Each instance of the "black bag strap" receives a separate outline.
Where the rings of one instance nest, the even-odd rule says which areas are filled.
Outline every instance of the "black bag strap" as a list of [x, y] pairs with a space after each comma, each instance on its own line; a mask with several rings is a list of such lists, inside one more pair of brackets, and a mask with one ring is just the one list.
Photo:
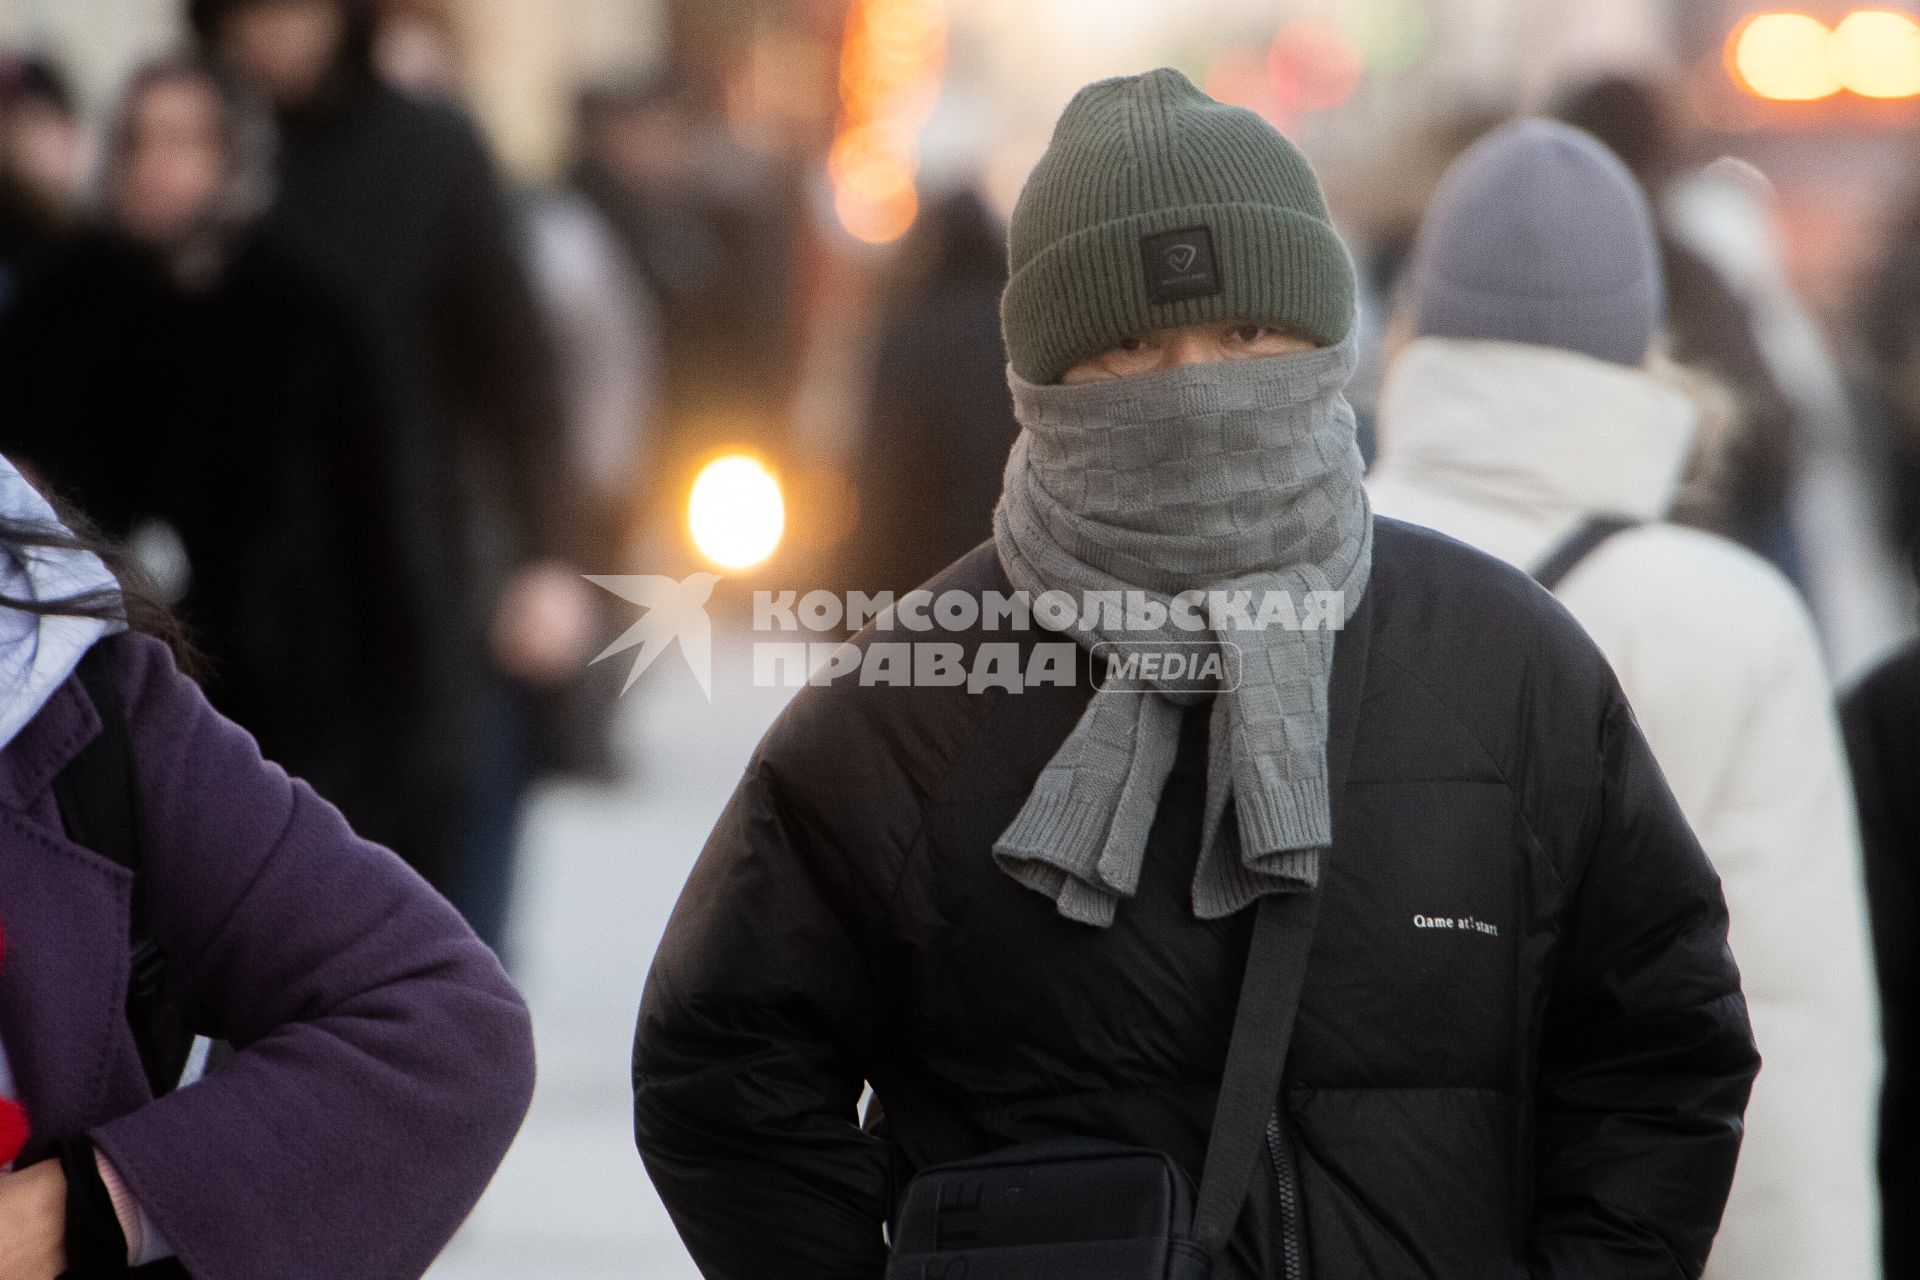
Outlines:
[[1550, 592], [1556, 590], [1565, 578], [1605, 542], [1618, 534], [1640, 526], [1643, 522], [1634, 518], [1614, 516], [1593, 516], [1575, 528], [1547, 558], [1531, 572], [1539, 584]]
[[[1253, 932], [1195, 1208], [1194, 1239], [1217, 1261], [1242, 1212], [1265, 1139], [1267, 1119], [1277, 1106], [1312, 942], [1321, 894], [1316, 891], [1266, 895], [1256, 904]], [[1358, 723], [1371, 618], [1371, 600], [1365, 596], [1337, 640], [1329, 693], [1328, 781], [1336, 822]]]
[[1242, 1211], [1264, 1141], [1267, 1118], [1277, 1102], [1311, 943], [1319, 893], [1268, 894], [1257, 904], [1253, 936], [1225, 1070], [1216, 1106], [1194, 1218], [1194, 1238], [1216, 1259], [1224, 1248]]
[[141, 844], [130, 729], [118, 689], [116, 653], [119, 645], [111, 639], [95, 644], [80, 660], [76, 673], [101, 721], [100, 732], [65, 765], [52, 784], [66, 833], [73, 841], [135, 873], [131, 903], [130, 972], [127, 999], [127, 1014], [154, 1097], [162, 1096], [177, 1085], [191, 1050], [191, 1038], [182, 1031], [165, 997], [165, 959], [144, 923], [144, 897], [139, 884]]

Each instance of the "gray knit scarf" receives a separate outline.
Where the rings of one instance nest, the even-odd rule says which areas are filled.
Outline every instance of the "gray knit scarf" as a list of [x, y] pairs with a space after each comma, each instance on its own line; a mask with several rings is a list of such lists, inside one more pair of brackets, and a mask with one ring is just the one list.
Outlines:
[[1320, 851], [1332, 843], [1325, 740], [1334, 630], [1272, 625], [1254, 630], [1230, 619], [1257, 615], [1271, 592], [1285, 592], [1303, 619], [1310, 592], [1340, 592], [1332, 617], [1343, 625], [1364, 594], [1371, 568], [1372, 526], [1352, 412], [1342, 392], [1356, 363], [1351, 336], [1338, 346], [1275, 358], [1189, 366], [1156, 374], [1079, 386], [1035, 385], [1009, 374], [1021, 433], [1012, 451], [994, 524], [996, 549], [1013, 586], [1028, 593], [1138, 592], [1162, 606], [1248, 591], [1246, 614], [1214, 615], [1188, 607], [1178, 617], [1215, 625], [1195, 632], [1178, 626], [1173, 615], [1151, 632], [1081, 609], [1069, 634], [1090, 649], [1101, 641], [1237, 647], [1240, 661], [1215, 688], [1108, 678], [1041, 775], [1020, 813], [993, 847], [998, 865], [1021, 883], [1054, 899], [1061, 915], [1105, 928], [1136, 889], [1151, 825], [1174, 760], [1183, 706], [1213, 696], [1202, 846], [1192, 890], [1193, 911], [1203, 920], [1228, 916], [1265, 894], [1310, 889], [1318, 882]]

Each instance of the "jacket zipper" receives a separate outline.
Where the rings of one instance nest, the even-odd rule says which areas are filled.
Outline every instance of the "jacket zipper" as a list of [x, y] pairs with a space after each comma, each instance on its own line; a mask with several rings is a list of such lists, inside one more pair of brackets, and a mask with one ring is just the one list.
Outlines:
[[1306, 1280], [1301, 1244], [1297, 1179], [1293, 1160], [1283, 1135], [1277, 1108], [1270, 1113], [1266, 1128], [1267, 1143], [1275, 1172], [1276, 1186], [1281, 1216], [1283, 1274], [1286, 1280]]

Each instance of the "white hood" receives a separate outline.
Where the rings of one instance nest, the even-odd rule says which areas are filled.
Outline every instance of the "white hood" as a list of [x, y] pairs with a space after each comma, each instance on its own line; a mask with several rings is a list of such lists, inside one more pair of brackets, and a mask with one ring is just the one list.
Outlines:
[[1379, 454], [1368, 486], [1378, 512], [1440, 529], [1520, 566], [1535, 564], [1583, 519], [1598, 513], [1658, 522], [1674, 500], [1689, 457], [1697, 412], [1687, 395], [1642, 371], [1551, 348], [1501, 342], [1422, 338], [1409, 345], [1388, 373], [1379, 410]]
[[[82, 656], [101, 637], [123, 629], [124, 623], [77, 617], [45, 616], [0, 605], [0, 749], [10, 743], [52, 695], [71, 676]], [[50, 602], [104, 590], [118, 591], [118, 583], [98, 557], [89, 552], [0, 546], [0, 597]], [[0, 519], [60, 527], [54, 511], [9, 462], [0, 457]]]

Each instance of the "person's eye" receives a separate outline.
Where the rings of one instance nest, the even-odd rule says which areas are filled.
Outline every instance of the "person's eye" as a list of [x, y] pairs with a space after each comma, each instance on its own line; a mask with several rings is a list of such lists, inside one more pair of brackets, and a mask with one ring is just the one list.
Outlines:
[[1243, 324], [1233, 328], [1229, 335], [1233, 340], [1246, 345], [1254, 345], [1270, 335], [1275, 331], [1256, 324]]
[[1146, 344], [1143, 338], [1137, 337], [1129, 337], [1123, 339], [1115, 345], [1115, 350], [1126, 353], [1134, 353], [1145, 349]]

